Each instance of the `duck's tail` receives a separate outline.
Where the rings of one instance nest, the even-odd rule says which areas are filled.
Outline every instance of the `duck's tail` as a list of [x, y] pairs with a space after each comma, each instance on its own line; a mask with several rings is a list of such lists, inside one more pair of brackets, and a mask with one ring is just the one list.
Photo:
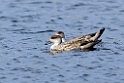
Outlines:
[[105, 29], [106, 28], [103, 28], [101, 29], [97, 32], [96, 32], [94, 36], [89, 39], [92, 41], [98, 40], [98, 39], [103, 33]]

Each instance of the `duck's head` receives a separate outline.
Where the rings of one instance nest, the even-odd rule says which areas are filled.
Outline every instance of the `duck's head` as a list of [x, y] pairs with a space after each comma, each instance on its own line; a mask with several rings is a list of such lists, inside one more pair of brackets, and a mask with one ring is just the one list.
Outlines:
[[52, 35], [50, 38], [50, 42], [56, 43], [60, 44], [62, 41], [62, 40], [61, 36], [57, 35]]
[[62, 39], [61, 36], [57, 35], [53, 35], [49, 38], [51, 39], [44, 45], [47, 45], [51, 43], [55, 43], [53, 44], [58, 45], [62, 43]]
[[55, 35], [57, 35], [61, 36], [62, 40], [62, 42], [65, 42], [65, 35], [63, 31], [57, 31]]

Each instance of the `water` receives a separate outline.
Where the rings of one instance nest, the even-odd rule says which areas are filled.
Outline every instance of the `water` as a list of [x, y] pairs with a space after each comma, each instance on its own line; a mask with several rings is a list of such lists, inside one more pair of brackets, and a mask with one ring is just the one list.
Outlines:
[[[1, 0], [0, 3], [0, 83], [124, 83], [124, 42], [123, 44], [124, 38], [124, 1], [122, 0], [89, 0], [91, 1], [85, 0]], [[68, 40], [76, 36], [77, 36], [97, 31], [103, 27], [107, 28], [101, 37], [104, 40], [99, 44], [95, 46], [96, 50], [87, 52], [77, 50], [66, 52], [60, 53], [55, 56], [52, 56], [49, 51], [49, 48], [51, 45], [46, 46], [44, 45], [51, 35], [55, 34], [56, 31], [60, 30], [64, 31]]]

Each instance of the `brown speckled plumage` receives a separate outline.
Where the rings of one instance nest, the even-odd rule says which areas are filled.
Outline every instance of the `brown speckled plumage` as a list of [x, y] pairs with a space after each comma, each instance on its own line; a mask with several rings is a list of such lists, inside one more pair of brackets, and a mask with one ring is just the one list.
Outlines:
[[98, 39], [102, 34], [104, 32], [105, 28], [101, 29], [98, 31], [98, 32], [85, 35], [76, 37], [71, 40], [70, 40], [66, 42], [62, 42], [62, 38], [65, 37], [63, 35], [64, 33], [60, 31], [56, 33], [56, 35], [51, 36], [50, 41], [54, 43], [51, 47], [51, 51], [60, 51], [60, 52], [64, 51], [68, 51], [74, 49], [87, 49], [92, 48], [97, 44], [103, 40], [98, 40]]

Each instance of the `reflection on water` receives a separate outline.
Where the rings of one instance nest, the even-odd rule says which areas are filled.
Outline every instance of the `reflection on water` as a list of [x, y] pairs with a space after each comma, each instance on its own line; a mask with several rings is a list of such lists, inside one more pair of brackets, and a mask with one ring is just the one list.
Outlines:
[[[10, 82], [21, 83], [77, 83], [123, 83], [124, 81], [124, 65], [123, 67], [124, 59], [123, 61], [124, 55], [124, 43], [123, 45], [124, 37], [124, 19], [123, 21], [124, 9], [123, 0], [103, 0], [105, 1], [97, 0], [93, 0], [89, 1], [85, 0], [81, 1], [82, 0], [75, 0], [77, 1], [71, 0], [66, 1], [64, 0], [52, 0], [54, 1], [46, 0], [47, 1], [39, 0], [34, 1], [30, 0], [1, 0], [0, 3], [0, 83], [8, 83]], [[44, 43], [50, 39], [48, 38], [56, 32], [56, 31], [60, 30], [64, 31], [68, 40], [76, 36], [89, 33], [96, 31], [104, 26], [106, 29], [105, 33], [101, 36], [102, 42], [94, 47], [97, 49], [90, 51], [84, 51], [74, 50], [72, 51], [59, 53], [55, 56], [51, 56], [49, 49], [51, 45], [45, 46]]]

